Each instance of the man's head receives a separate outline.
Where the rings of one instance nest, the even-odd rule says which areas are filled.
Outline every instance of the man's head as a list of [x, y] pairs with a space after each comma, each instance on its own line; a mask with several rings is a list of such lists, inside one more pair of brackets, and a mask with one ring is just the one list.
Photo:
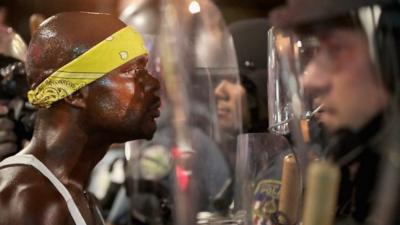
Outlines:
[[[75, 12], [57, 14], [42, 23], [32, 38], [27, 58], [27, 64], [28, 82], [31, 90], [39, 90], [34, 94], [41, 94], [38, 87], [56, 72], [62, 77], [65, 72], [73, 81], [76, 77], [87, 79], [94, 74], [106, 73], [86, 86], [77, 89], [77, 91], [51, 104], [50, 108], [45, 111], [49, 112], [60, 111], [73, 113], [81, 121], [84, 132], [106, 134], [113, 142], [119, 142], [141, 138], [151, 138], [156, 128], [154, 118], [158, 116], [159, 98], [157, 94], [159, 87], [159, 82], [146, 71], [147, 56], [144, 52], [131, 58], [128, 53], [120, 54], [121, 60], [128, 59], [107, 71], [97, 71], [97, 66], [104, 69], [106, 64], [113, 60], [114, 55], [106, 55], [113, 50], [113, 46], [100, 54], [94, 54], [94, 46], [98, 47], [99, 43], [109, 41], [115, 41], [116, 32], [120, 31], [127, 26], [118, 19], [106, 14], [102, 14]], [[75, 59], [84, 57], [83, 52], [87, 56], [91, 51], [93, 56], [85, 59], [88, 64], [80, 64], [75, 68], [82, 68], [84, 72], [68, 68], [68, 72], [59, 70]], [[132, 41], [131, 45], [142, 45]], [[133, 46], [134, 50], [143, 46]], [[70, 74], [78, 74], [71, 78]], [[53, 86], [57, 92], [58, 86]], [[49, 93], [53, 90], [47, 88]]]

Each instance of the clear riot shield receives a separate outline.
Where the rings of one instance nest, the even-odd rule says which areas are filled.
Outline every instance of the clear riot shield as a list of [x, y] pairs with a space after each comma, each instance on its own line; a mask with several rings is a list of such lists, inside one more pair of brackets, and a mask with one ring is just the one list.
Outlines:
[[[229, 212], [229, 206], [233, 200], [232, 188], [233, 184], [231, 180], [234, 169], [236, 150], [236, 137], [242, 130], [242, 105], [245, 100], [245, 90], [240, 84], [236, 56], [231, 35], [228, 30], [217, 7], [210, 1], [175, 0], [162, 2], [161, 12], [161, 23], [158, 47], [160, 54], [160, 65], [162, 77], [166, 92], [166, 98], [170, 108], [170, 119], [172, 139], [172, 156], [174, 167], [171, 179], [173, 190], [173, 223], [178, 225], [197, 224], [207, 224], [208, 218], [217, 215], [222, 217]], [[222, 219], [214, 224], [224, 223]]]
[[[158, 129], [151, 141], [137, 141], [126, 144], [128, 194], [130, 202], [130, 212], [135, 222], [147, 224], [179, 224], [195, 223], [196, 217], [208, 214], [203, 212], [213, 212], [217, 209], [214, 197], [218, 194], [230, 177], [230, 170], [226, 159], [220, 149], [216, 140], [222, 133], [219, 128], [215, 92], [218, 85], [221, 93], [225, 93], [228, 88], [226, 84], [220, 85], [219, 80], [226, 79], [235, 84], [237, 73], [234, 62], [231, 64], [206, 58], [219, 56], [226, 58], [221, 48], [209, 54], [200, 49], [203, 46], [215, 47], [218, 43], [222, 44], [227, 37], [225, 33], [209, 41], [206, 36], [211, 34], [211, 26], [216, 32], [216, 36], [227, 30], [219, 30], [223, 24], [216, 24], [212, 21], [204, 21], [204, 15], [194, 16], [193, 22], [198, 23], [199, 27], [189, 27], [185, 30], [192, 32], [191, 28], [200, 33], [205, 31], [206, 35], [184, 35], [178, 42], [191, 42], [187, 44], [198, 46], [196, 48], [176, 46], [163, 42], [176, 37], [167, 33], [179, 28], [179, 24], [168, 25], [159, 36], [159, 18], [166, 15], [160, 14], [160, 9], [168, 10], [160, 5], [161, 1], [139, 1], [125, 8], [120, 18], [138, 29], [144, 36], [149, 53], [148, 71], [161, 80], [162, 90], [161, 96], [162, 100], [161, 115], [157, 121]], [[240, 115], [236, 110], [238, 98], [228, 96], [232, 105], [233, 124], [240, 124], [240, 117], [236, 122], [236, 117]], [[180, 50], [165, 58], [165, 48], [172, 47]], [[205, 2], [204, 10], [214, 14], [218, 12], [213, 5], [209, 6]], [[176, 65], [164, 60], [182, 60], [182, 64]], [[167, 70], [172, 68], [185, 73], [171, 73]], [[233, 46], [228, 46], [228, 52], [234, 52]], [[183, 57], [179, 54], [184, 54], [191, 58]], [[219, 206], [220, 210], [229, 206]], [[230, 125], [229, 121], [224, 123]]]
[[174, 170], [173, 164], [174, 160], [174, 149], [175, 149], [172, 117], [173, 117], [171, 105], [165, 89], [165, 82], [160, 59], [159, 37], [161, 0], [144, 0], [142, 1], [132, 1], [121, 10], [120, 19], [137, 30], [143, 35], [146, 47], [149, 52], [149, 61], [147, 67], [149, 72], [160, 80], [161, 86], [161, 91], [160, 95], [162, 104], [160, 110], [160, 116], [157, 120], [157, 128], [156, 132], [151, 140], [138, 140], [129, 142], [125, 144], [125, 155], [127, 160], [127, 164], [125, 169], [127, 192], [125, 197], [129, 203], [127, 207], [129, 212], [130, 219], [133, 224], [160, 225], [165, 225], [174, 224], [173, 216], [174, 202], [173, 196]]
[[[161, 90], [160, 94], [162, 105], [160, 109], [160, 116], [157, 120], [157, 130], [152, 139], [153, 140], [138, 140], [129, 142], [125, 144], [125, 154], [127, 161], [125, 169], [126, 181], [126, 195], [125, 197], [128, 201], [127, 208], [131, 223], [136, 224], [136, 223], [150, 225], [162, 225], [173, 224], [172, 217], [172, 210], [173, 206], [172, 199], [171, 177], [173, 173], [172, 151], [173, 147], [172, 141], [173, 137], [172, 133], [171, 112], [165, 92], [165, 88], [162, 82]], [[159, 36], [160, 12], [160, 1], [156, 0], [140, 0], [138, 1], [130, 1], [129, 4], [123, 4], [123, 8], [121, 8], [120, 19], [140, 32], [144, 39], [146, 47], [149, 53], [149, 59], [147, 67], [148, 71], [160, 80], [163, 80], [160, 65], [160, 59], [159, 50], [157, 46], [157, 40]]]
[[285, 62], [281, 59], [281, 55], [278, 51], [282, 49], [281, 43], [276, 40], [277, 38], [274, 32], [275, 28], [271, 28], [268, 33], [268, 67], [269, 71], [268, 76], [268, 104], [269, 124], [269, 128], [272, 133], [278, 134], [285, 135], [289, 133], [289, 121], [293, 118], [292, 111], [291, 101], [289, 98], [290, 94], [283, 83], [284, 79], [282, 78], [282, 74], [287, 74], [282, 70], [288, 68], [282, 64]]
[[297, 74], [296, 66], [304, 66], [303, 64], [305, 59], [302, 59], [301, 63], [293, 60], [294, 54], [301, 54], [306, 55], [305, 50], [292, 49], [292, 38], [277, 28], [271, 28], [269, 32], [269, 108], [270, 128], [271, 132], [279, 134], [289, 134], [289, 125], [293, 122], [292, 126], [296, 126], [296, 118], [299, 123], [299, 128], [301, 132], [300, 138], [306, 143], [312, 145], [314, 152], [313, 154], [321, 155], [321, 139], [319, 135], [319, 131], [316, 125], [316, 118], [321, 110], [323, 105], [319, 101], [316, 95], [309, 94], [303, 85], [303, 78]]
[[1, 26], [0, 24], [0, 101], [9, 108], [8, 115], [10, 119], [12, 119], [15, 125], [14, 127], [17, 137], [18, 150], [24, 146], [24, 143], [32, 137], [33, 126], [35, 119], [35, 110], [33, 106], [27, 102], [27, 92], [29, 89], [26, 78], [25, 62], [27, 51], [27, 46], [19, 34], [15, 33], [11, 27]]

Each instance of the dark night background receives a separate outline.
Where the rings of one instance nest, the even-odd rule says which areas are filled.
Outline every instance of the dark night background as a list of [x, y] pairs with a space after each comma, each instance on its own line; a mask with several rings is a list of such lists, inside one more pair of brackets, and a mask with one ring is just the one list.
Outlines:
[[[117, 15], [117, 10], [118, 0], [0, 0], [0, 6], [5, 6], [8, 11], [7, 23], [17, 31], [28, 43], [29, 39], [29, 27], [28, 23], [30, 15], [34, 13], [40, 13], [47, 17], [63, 11], [91, 11], [111, 13]], [[245, 18], [258, 17], [266, 17], [270, 8], [282, 2], [282, 0], [214, 0], [221, 10], [227, 22], [228, 23]]]

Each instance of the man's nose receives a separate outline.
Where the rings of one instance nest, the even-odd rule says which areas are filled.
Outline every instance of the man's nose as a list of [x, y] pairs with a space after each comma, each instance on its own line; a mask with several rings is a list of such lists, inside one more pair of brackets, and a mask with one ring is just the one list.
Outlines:
[[305, 93], [315, 96], [317, 96], [321, 95], [329, 90], [330, 84], [330, 79], [329, 75], [326, 70], [327, 69], [322, 68], [318, 63], [311, 61], [307, 66], [303, 73], [302, 79], [300, 81], [304, 89]]
[[148, 92], [158, 92], [160, 89], [160, 81], [155, 77], [149, 73], [147, 71], [146, 82], [145, 91]]

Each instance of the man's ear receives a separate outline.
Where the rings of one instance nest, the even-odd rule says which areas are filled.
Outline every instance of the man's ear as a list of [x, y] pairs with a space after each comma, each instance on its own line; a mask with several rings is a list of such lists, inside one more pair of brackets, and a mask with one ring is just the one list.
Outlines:
[[74, 107], [81, 108], [86, 108], [86, 102], [89, 90], [87, 86], [85, 86], [72, 94], [64, 98], [65, 102], [66, 102]]

